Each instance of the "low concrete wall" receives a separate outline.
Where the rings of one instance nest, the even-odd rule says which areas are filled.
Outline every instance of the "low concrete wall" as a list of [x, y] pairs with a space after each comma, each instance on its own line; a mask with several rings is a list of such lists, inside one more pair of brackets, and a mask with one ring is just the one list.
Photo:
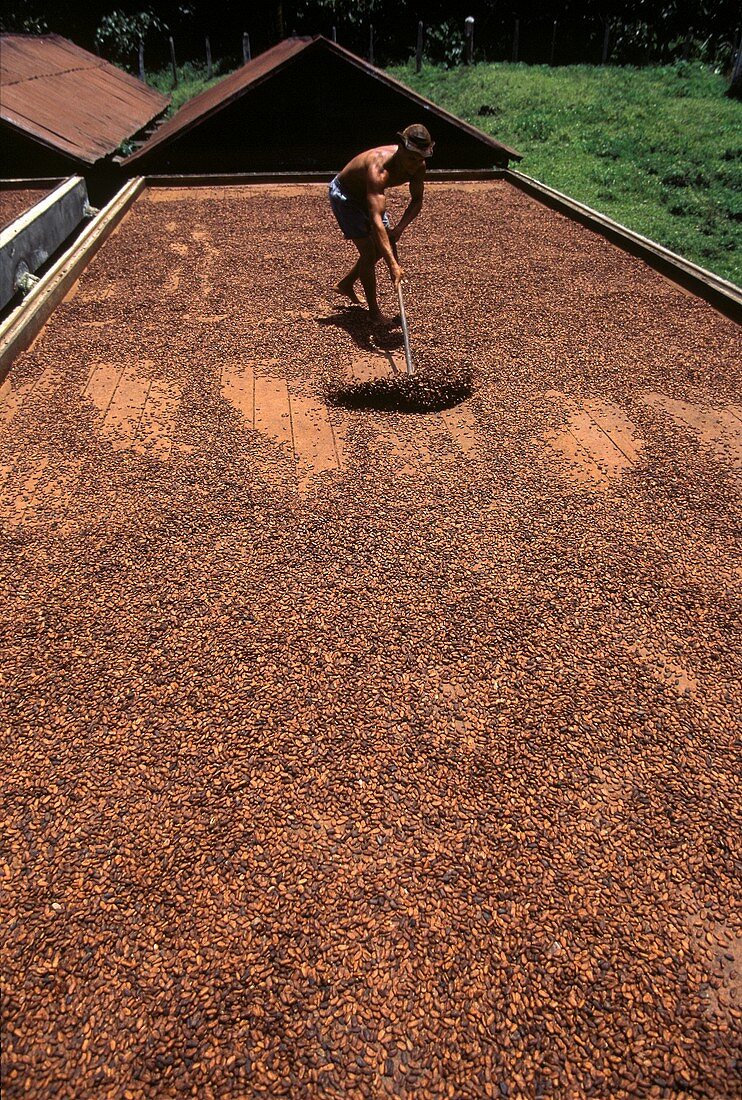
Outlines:
[[70, 177], [13, 222], [0, 233], [0, 308], [4, 308], [17, 291], [22, 276], [37, 271], [71, 234], [85, 217], [88, 201], [85, 181], [80, 177]]
[[143, 176], [128, 181], [112, 199], [81, 231], [67, 250], [46, 272], [24, 299], [0, 324], [0, 384], [3, 381], [15, 357], [29, 346], [57, 305], [69, 292], [89, 261], [120, 222], [144, 186]]

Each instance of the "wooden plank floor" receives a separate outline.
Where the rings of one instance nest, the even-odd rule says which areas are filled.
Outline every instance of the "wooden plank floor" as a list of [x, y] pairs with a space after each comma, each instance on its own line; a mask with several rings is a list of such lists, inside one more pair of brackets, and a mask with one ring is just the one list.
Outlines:
[[[315, 474], [343, 470], [342, 429], [323, 402], [306, 397], [285, 381], [242, 359], [221, 366], [221, 393], [248, 427], [271, 440], [293, 461], [297, 490], [304, 493]], [[102, 362], [94, 363], [79, 394], [95, 408], [97, 426], [115, 448], [147, 451], [166, 461], [170, 457], [182, 390], [157, 377], [153, 360], [136, 365]], [[643, 441], [637, 428], [618, 404], [594, 397], [583, 402], [560, 391], [549, 391], [546, 396], [565, 418], [565, 427], [545, 433], [543, 442], [564, 460], [564, 476], [583, 485], [606, 486], [641, 461]], [[742, 412], [739, 405], [710, 409], [648, 393], [644, 399], [649, 407], [663, 411], [734, 465], [742, 465]], [[481, 434], [468, 403], [426, 418], [431, 432], [444, 430], [456, 453], [475, 460], [482, 452]], [[59, 377], [53, 368], [46, 368], [37, 378], [17, 386], [12, 372], [0, 388], [0, 428], [8, 429], [23, 407], [51, 392]], [[371, 450], [393, 454], [408, 472], [430, 453], [422, 437], [405, 441], [391, 425], [383, 426]], [[349, 376], [360, 382], [388, 375], [388, 361], [382, 356], [353, 360]]]

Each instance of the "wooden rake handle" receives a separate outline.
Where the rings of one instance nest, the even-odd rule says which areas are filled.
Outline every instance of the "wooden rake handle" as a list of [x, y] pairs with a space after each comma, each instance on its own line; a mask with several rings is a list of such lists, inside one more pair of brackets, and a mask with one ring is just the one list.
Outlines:
[[[406, 371], [409, 376], [414, 372], [414, 365], [412, 360], [406, 316], [401, 286], [401, 284], [397, 284], [396, 288], [397, 292], [400, 315], [403, 332], [406, 367]], [[390, 242], [395, 259], [399, 264], [399, 259], [396, 240], [390, 237]]]
[[397, 293], [404, 340], [404, 345], [406, 365], [406, 370], [408, 375], [414, 373], [414, 367], [411, 354], [408, 329], [402, 291], [401, 284], [397, 284]]

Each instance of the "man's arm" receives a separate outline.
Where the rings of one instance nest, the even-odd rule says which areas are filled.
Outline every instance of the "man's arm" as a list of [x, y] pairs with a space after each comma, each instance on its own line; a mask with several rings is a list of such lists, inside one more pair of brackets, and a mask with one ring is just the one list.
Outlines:
[[409, 187], [410, 191], [410, 201], [402, 217], [392, 231], [391, 235], [394, 241], [398, 241], [405, 229], [419, 214], [423, 205], [425, 168], [410, 181]]
[[403, 276], [403, 272], [394, 254], [392, 242], [383, 221], [383, 216], [386, 210], [386, 201], [383, 189], [371, 181], [368, 188], [367, 198], [372, 230], [379, 253], [384, 259], [389, 269], [392, 281], [396, 287], [400, 283]]

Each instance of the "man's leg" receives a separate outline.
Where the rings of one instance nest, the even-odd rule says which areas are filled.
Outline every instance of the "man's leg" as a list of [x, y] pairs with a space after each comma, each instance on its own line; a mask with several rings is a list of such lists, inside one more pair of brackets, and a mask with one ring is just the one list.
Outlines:
[[347, 278], [355, 271], [362, 284], [371, 318], [375, 322], [385, 323], [389, 320], [380, 312], [376, 295], [376, 283], [375, 266], [380, 257], [373, 238], [369, 236], [353, 240], [359, 254], [359, 259]]
[[347, 297], [353, 302], [357, 304], [361, 304], [359, 299], [355, 291], [354, 286], [359, 277], [359, 262], [358, 260], [350, 271], [335, 287], [336, 292]]
[[[354, 284], [360, 279], [360, 268], [361, 262], [360, 257], [345, 277], [339, 282], [335, 288], [337, 292], [346, 296], [356, 303], [361, 304], [354, 289]], [[375, 263], [377, 263], [381, 257], [381, 253], [375, 244]], [[354, 241], [354, 242], [358, 248], [358, 242]]]

